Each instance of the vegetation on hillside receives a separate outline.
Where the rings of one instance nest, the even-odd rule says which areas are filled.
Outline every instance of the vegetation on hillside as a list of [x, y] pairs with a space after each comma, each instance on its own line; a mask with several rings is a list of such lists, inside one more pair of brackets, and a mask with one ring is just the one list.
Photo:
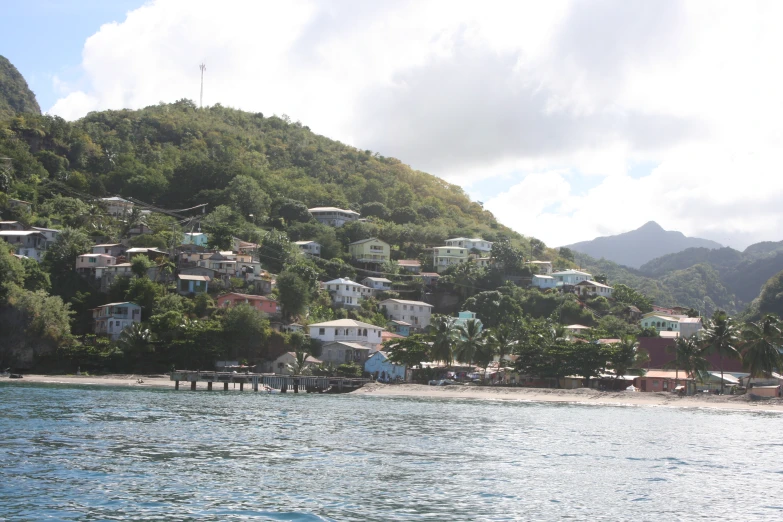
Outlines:
[[24, 78], [10, 61], [0, 54], [0, 119], [4, 119], [16, 113], [22, 113], [41, 114], [40, 108], [36, 100], [35, 96], [29, 88]]

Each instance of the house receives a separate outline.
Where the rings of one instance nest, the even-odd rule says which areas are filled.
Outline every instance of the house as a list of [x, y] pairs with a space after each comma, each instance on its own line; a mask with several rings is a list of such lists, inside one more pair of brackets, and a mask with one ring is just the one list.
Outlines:
[[467, 321], [472, 320], [478, 321], [481, 330], [483, 326], [480, 319], [477, 319], [475, 312], [465, 310], [458, 312], [457, 316], [454, 320], [454, 327], [466, 327]]
[[248, 253], [253, 251], [258, 250], [259, 246], [258, 244], [242, 240], [233, 236], [232, 241], [232, 247], [235, 251], [240, 252]]
[[530, 261], [526, 264], [529, 264], [537, 268], [537, 273], [544, 275], [551, 275], [553, 271], [552, 262], [550, 261]]
[[543, 275], [537, 274], [532, 277], [532, 286], [536, 287], [540, 289], [550, 289], [556, 287], [556, 281], [554, 277], [547, 275]]
[[411, 324], [405, 321], [399, 320], [390, 320], [387, 324], [387, 328], [389, 332], [395, 333], [403, 337], [406, 337], [410, 335], [412, 326]]
[[106, 205], [108, 214], [116, 218], [123, 218], [133, 210], [134, 204], [131, 202], [119, 197], [110, 197], [108, 198], [101, 198], [101, 201]]
[[21, 231], [25, 230], [25, 226], [21, 223], [17, 221], [0, 221], [0, 231]]
[[406, 337], [397, 333], [387, 331], [383, 331], [382, 334], [382, 343], [384, 343], [390, 340], [395, 339], [401, 339]]
[[29, 231], [9, 230], [2, 230], [0, 233], [0, 238], [16, 249], [16, 252], [20, 255], [33, 259], [38, 262], [42, 260], [46, 247], [46, 237], [43, 233], [33, 230]]
[[692, 396], [696, 390], [695, 380], [686, 376], [683, 371], [667, 370], [648, 370], [645, 375], [634, 378], [634, 386], [642, 392], [674, 392], [677, 386], [684, 386], [685, 393]]
[[370, 347], [356, 342], [336, 341], [326, 343], [322, 346], [321, 359], [324, 363], [338, 365], [353, 362], [363, 367], [364, 363], [368, 359], [371, 349]]
[[120, 302], [106, 304], [93, 309], [94, 331], [95, 335], [108, 335], [113, 340], [117, 340], [123, 330], [134, 323], [141, 323], [141, 307], [133, 302]]
[[420, 272], [421, 266], [420, 261], [416, 260], [406, 259], [408, 260], [401, 260], [395, 261], [403, 270], [417, 274]]
[[588, 333], [591, 329], [590, 327], [582, 325], [577, 324], [573, 324], [565, 327], [565, 331], [567, 332], [567, 338], [570, 338], [575, 335], [579, 335]]
[[185, 245], [194, 245], [202, 247], [207, 247], [208, 243], [208, 234], [200, 232], [191, 233], [183, 233], [182, 244]]
[[114, 265], [99, 266], [95, 267], [95, 276], [96, 280], [100, 280], [100, 288], [102, 292], [107, 292], [111, 286], [118, 277], [132, 277], [131, 263], [119, 263]]
[[582, 297], [593, 297], [600, 296], [608, 298], [611, 298], [613, 292], [613, 288], [607, 285], [590, 280], [584, 280], [574, 285], [575, 292]]
[[[198, 260], [196, 265], [212, 269], [229, 277], [235, 277], [244, 279], [248, 281], [256, 279], [256, 275], [260, 276], [262, 271], [260, 263], [253, 260], [252, 255], [244, 253], [235, 253], [231, 251], [222, 251], [213, 253], [201, 254], [197, 254]], [[187, 254], [190, 257], [196, 257], [196, 255]]]
[[120, 243], [114, 243], [110, 244], [100, 244], [92, 246], [92, 254], [104, 254], [112, 256], [116, 258], [125, 255], [127, 248], [126, 246]]
[[474, 250], [481, 252], [490, 252], [493, 244], [492, 242], [486, 241], [480, 238], [472, 238], [458, 237], [460, 238], [447, 239], [445, 242], [446, 245], [451, 247], [464, 248], [469, 251]]
[[550, 275], [556, 279], [556, 286], [560, 287], [563, 286], [573, 286], [582, 281], [589, 280], [593, 280], [593, 276], [588, 273], [572, 269], [563, 271], [555, 272]]
[[635, 306], [631, 305], [624, 308], [624, 312], [628, 318], [632, 321], [640, 321], [642, 317], [642, 313], [640, 309]]
[[404, 381], [406, 377], [406, 365], [395, 364], [391, 362], [387, 353], [383, 351], [376, 351], [367, 359], [364, 365], [364, 370], [378, 380], [382, 382], [396, 381], [397, 380]]
[[373, 277], [367, 277], [361, 281], [361, 283], [377, 292], [382, 291], [387, 291], [391, 290], [392, 281], [385, 278]]
[[18, 208], [23, 208], [30, 211], [33, 205], [29, 202], [22, 200], [11, 198], [7, 199], [7, 208], [11, 209]]
[[138, 223], [138, 224], [129, 229], [127, 233], [128, 237], [131, 238], [138, 236], [145, 235], [149, 235], [155, 232], [147, 225], [143, 223]]
[[433, 247], [433, 264], [437, 273], [439, 273], [451, 266], [467, 262], [469, 255], [469, 250], [462, 248], [449, 246]]
[[180, 268], [178, 271], [179, 274], [184, 275], [195, 275], [206, 276], [210, 278], [210, 281], [220, 280], [223, 275], [219, 272], [215, 270], [206, 267], [196, 266], [192, 266], [194, 267]]
[[[292, 369], [296, 364], [296, 356], [295, 352], [285, 352], [275, 359], [266, 365], [268, 370], [269, 371], [276, 374], [289, 375], [294, 374]], [[312, 356], [307, 356], [305, 360], [305, 368], [311, 368], [316, 367], [321, 365], [324, 362]]]
[[362, 240], [356, 241], [349, 244], [349, 252], [353, 261], [361, 263], [368, 263], [381, 264], [390, 261], [390, 245], [387, 243], [376, 238], [370, 238]]
[[313, 241], [296, 241], [295, 243], [298, 247], [303, 253], [313, 256], [320, 256], [321, 250], [321, 246], [319, 242]]
[[185, 295], [202, 293], [206, 293], [208, 290], [208, 284], [211, 280], [209, 276], [187, 275], [179, 274], [177, 277], [177, 290], [180, 295]]
[[473, 260], [476, 265], [480, 267], [485, 268], [489, 267], [492, 263], [492, 258], [488, 256], [486, 257], [475, 257]]
[[61, 230], [45, 228], [41, 227], [31, 227], [31, 229], [40, 232], [45, 235], [46, 241], [46, 247], [47, 249], [56, 241], [60, 234]]
[[75, 266], [76, 272], [82, 275], [90, 275], [99, 278], [102, 276], [97, 274], [96, 269], [98, 267], [104, 267], [116, 265], [116, 258], [106, 254], [83, 254], [77, 257]]
[[250, 305], [257, 310], [269, 315], [277, 315], [280, 311], [280, 306], [275, 300], [259, 295], [253, 295], [231, 292], [218, 297], [216, 301], [219, 308], [226, 308], [230, 306], [235, 306], [241, 303], [245, 303]]
[[680, 335], [684, 337], [689, 337], [696, 334], [703, 329], [702, 318], [700, 317], [693, 318], [689, 317], [679, 317], [679, 325]]
[[319, 222], [326, 225], [336, 227], [341, 227], [347, 222], [355, 221], [359, 218], [360, 214], [354, 211], [342, 209], [334, 207], [316, 207], [308, 209], [308, 212]]
[[675, 332], [678, 336], [689, 337], [695, 334], [703, 328], [700, 318], [691, 318], [679, 316], [673, 316], [652, 312], [644, 315], [640, 322], [641, 328], [655, 328], [659, 334], [666, 332]]
[[161, 257], [168, 258], [169, 254], [163, 251], [159, 250], [155, 248], [145, 248], [139, 247], [137, 248], [130, 248], [126, 250], [125, 254], [128, 261], [131, 261], [135, 256], [139, 255], [143, 255], [148, 257], [152, 262]]
[[428, 286], [433, 286], [437, 284], [440, 275], [434, 272], [422, 272], [418, 274], [421, 278], [424, 284]]
[[330, 294], [334, 306], [349, 308], [360, 306], [360, 301], [365, 298], [372, 296], [373, 290], [370, 288], [345, 278], [339, 278], [322, 284], [323, 288]]
[[431, 316], [433, 305], [420, 301], [413, 301], [397, 299], [387, 299], [379, 303], [380, 308], [390, 320], [395, 320], [404, 321], [411, 324], [412, 328], [419, 329], [423, 329], [430, 325]]
[[341, 319], [330, 321], [309, 325], [309, 334], [311, 338], [319, 340], [324, 343], [339, 342], [346, 342], [357, 343], [370, 348], [376, 348], [382, 341], [382, 334], [384, 328], [350, 319]]

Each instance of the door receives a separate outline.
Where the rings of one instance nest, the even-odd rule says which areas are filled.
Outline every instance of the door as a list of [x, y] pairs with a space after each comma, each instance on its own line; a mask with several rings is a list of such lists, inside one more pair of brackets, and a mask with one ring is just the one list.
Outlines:
[[646, 379], [641, 379], [641, 391], [643, 391], [643, 392], [647, 390], [647, 383]]

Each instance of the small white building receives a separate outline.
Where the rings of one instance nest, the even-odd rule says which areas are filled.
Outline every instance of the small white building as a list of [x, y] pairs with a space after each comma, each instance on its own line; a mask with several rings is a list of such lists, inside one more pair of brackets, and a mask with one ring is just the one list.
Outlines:
[[421, 261], [414, 259], [408, 259], [404, 260], [396, 260], [397, 265], [404, 270], [411, 273], [418, 274], [421, 269]]
[[295, 243], [301, 252], [313, 256], [320, 256], [321, 252], [321, 246], [319, 242], [313, 241], [296, 241]]
[[553, 271], [552, 261], [540, 261], [534, 260], [527, 263], [533, 266], [538, 268], [538, 274], [547, 275], [551, 275]]
[[556, 287], [556, 281], [554, 277], [547, 275], [535, 274], [532, 279], [532, 286], [542, 289], [550, 289]]
[[383, 351], [378, 351], [369, 356], [364, 366], [365, 371], [369, 373], [377, 380], [384, 382], [394, 381], [398, 379], [404, 381], [406, 377], [406, 366], [397, 364], [391, 362], [387, 353]]
[[483, 238], [472, 238], [458, 237], [460, 238], [447, 239], [445, 243], [447, 246], [464, 248], [469, 251], [474, 249], [483, 252], [490, 252], [492, 247], [493, 243], [482, 239]]
[[572, 269], [558, 272], [555, 272], [550, 275], [556, 279], [556, 286], [573, 286], [582, 281], [593, 280], [593, 276], [588, 273]]
[[14, 230], [2, 230], [0, 233], [0, 238], [13, 247], [19, 255], [27, 257], [41, 263], [46, 249], [47, 242], [44, 234], [35, 230], [24, 231]]
[[113, 340], [117, 340], [124, 329], [135, 323], [141, 322], [141, 307], [135, 303], [129, 302], [118, 302], [100, 306], [93, 310], [93, 316], [95, 323], [93, 332], [97, 335], [108, 335]]
[[345, 223], [355, 221], [360, 217], [360, 214], [354, 211], [342, 209], [334, 207], [316, 207], [308, 209], [308, 212], [319, 222], [328, 226], [339, 227], [343, 226]]
[[375, 277], [367, 277], [361, 281], [361, 283], [377, 292], [383, 291], [387, 291], [391, 290], [392, 281], [385, 278]]
[[336, 320], [313, 324], [308, 326], [310, 337], [319, 340], [324, 343], [339, 342], [344, 342], [357, 343], [370, 348], [374, 348], [380, 345], [382, 341], [382, 334], [385, 330], [384, 328], [350, 319], [340, 319]]
[[324, 363], [338, 365], [348, 363], [355, 363], [362, 367], [368, 358], [372, 348], [356, 342], [335, 341], [323, 344], [322, 349], [321, 358]]
[[[295, 352], [285, 352], [274, 360], [268, 363], [267, 364], [267, 370], [276, 374], [288, 375], [293, 374], [292, 367], [296, 366], [296, 356]], [[322, 361], [312, 356], [308, 355], [305, 361], [305, 368], [311, 368], [316, 367], [322, 364]]]
[[124, 255], [128, 248], [124, 245], [120, 243], [115, 243], [111, 244], [100, 244], [92, 246], [92, 254], [104, 254], [109, 255], [114, 257], [118, 257]]
[[47, 249], [56, 241], [60, 234], [62, 230], [53, 229], [38, 227], [31, 227], [31, 229], [40, 232], [45, 235], [46, 241], [46, 247]]
[[566, 337], [570, 339], [575, 335], [587, 334], [591, 329], [590, 327], [578, 324], [573, 324], [565, 327]]
[[323, 283], [323, 287], [331, 296], [333, 305], [338, 307], [353, 308], [360, 307], [362, 299], [373, 296], [373, 289], [348, 279], [343, 278], [340, 278]]
[[614, 289], [610, 286], [590, 280], [585, 280], [575, 284], [575, 290], [578, 295], [585, 297], [593, 297], [600, 296], [608, 298], [611, 298]]
[[379, 303], [379, 307], [384, 311], [388, 319], [398, 321], [403, 321], [409, 323], [414, 328], [424, 329], [430, 324], [433, 305], [420, 301], [415, 301], [396, 299], [387, 299]]
[[101, 198], [101, 201], [106, 205], [108, 213], [109, 214], [116, 218], [123, 218], [132, 211], [134, 204], [131, 202], [119, 197], [111, 197], [107, 198]]
[[91, 275], [94, 277], [100, 277], [97, 273], [96, 269], [99, 267], [103, 268], [116, 265], [116, 258], [106, 254], [82, 254], [76, 258], [76, 272], [82, 275]]
[[645, 314], [640, 322], [641, 328], [655, 328], [659, 335], [664, 336], [689, 337], [697, 333], [698, 331], [703, 329], [702, 320], [700, 317], [692, 318], [685, 316], [671, 315], [652, 312]]

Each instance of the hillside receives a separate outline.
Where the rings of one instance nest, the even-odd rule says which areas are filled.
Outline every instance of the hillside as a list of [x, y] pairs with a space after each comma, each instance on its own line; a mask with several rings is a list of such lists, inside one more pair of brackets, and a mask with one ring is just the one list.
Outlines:
[[612, 236], [599, 237], [590, 241], [585, 241], [565, 246], [569, 249], [586, 254], [597, 259], [605, 259], [628, 267], [638, 268], [649, 261], [667, 254], [674, 253], [690, 248], [699, 248], [714, 249], [721, 248], [721, 244], [705, 239], [687, 237], [680, 232], [664, 230], [660, 225], [652, 221], [635, 230]]
[[26, 81], [13, 64], [4, 56], [0, 55], [0, 118], [6, 118], [10, 116], [14, 113], [23, 113], [40, 114], [41, 110], [32, 91], [30, 90]]

